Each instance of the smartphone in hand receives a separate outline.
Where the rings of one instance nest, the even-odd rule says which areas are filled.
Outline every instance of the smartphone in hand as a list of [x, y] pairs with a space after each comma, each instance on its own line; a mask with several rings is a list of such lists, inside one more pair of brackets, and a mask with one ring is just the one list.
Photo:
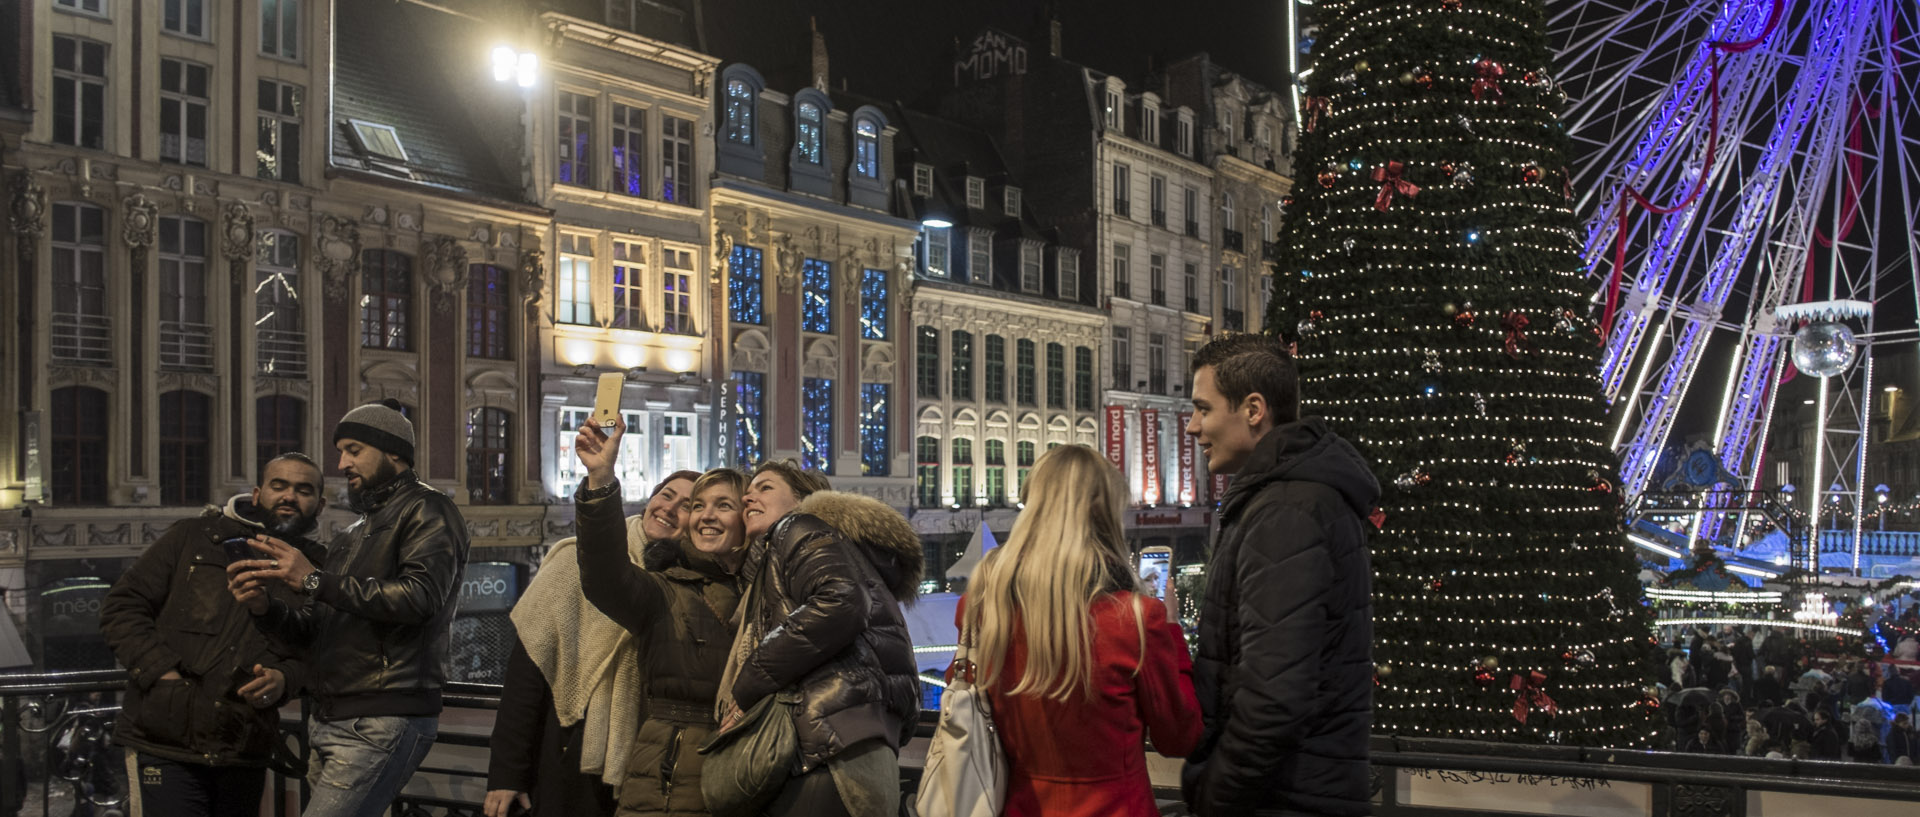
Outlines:
[[242, 666], [236, 666], [230, 676], [230, 686], [226, 693], [229, 699], [242, 703], [248, 703], [240, 693], [241, 689], [257, 677], [249, 668]]
[[626, 376], [621, 373], [604, 373], [599, 376], [596, 400], [591, 422], [603, 428], [608, 428], [614, 425], [619, 416], [621, 398]]
[[263, 555], [251, 546], [249, 537], [235, 537], [224, 540], [221, 544], [229, 564], [239, 561], [263, 558]]

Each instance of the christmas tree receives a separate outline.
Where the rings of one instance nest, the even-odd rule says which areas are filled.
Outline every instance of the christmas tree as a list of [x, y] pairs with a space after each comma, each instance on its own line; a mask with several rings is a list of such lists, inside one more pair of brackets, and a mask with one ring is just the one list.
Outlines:
[[1542, 0], [1336, 0], [1321, 4], [1296, 166], [1301, 177], [1287, 205], [1269, 324], [1297, 336], [1304, 414], [1324, 416], [1368, 456], [1384, 489], [1382, 529], [1373, 539], [1377, 733], [1484, 740], [1650, 747], [1657, 733], [1649, 619], [1620, 521], [1615, 458], [1605, 441], [1607, 407], [1598, 380], [1600, 330], [1586, 313], [1591, 288], [1580, 273], [1559, 109], [1565, 100], [1550, 77]]

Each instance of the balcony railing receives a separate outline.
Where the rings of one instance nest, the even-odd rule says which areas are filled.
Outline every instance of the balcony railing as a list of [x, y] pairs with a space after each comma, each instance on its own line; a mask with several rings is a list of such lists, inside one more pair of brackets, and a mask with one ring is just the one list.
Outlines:
[[1136, 388], [1131, 373], [1130, 367], [1124, 366], [1116, 366], [1113, 370], [1113, 376], [1114, 388], [1119, 391], [1132, 391]]
[[1165, 371], [1156, 371], [1151, 374], [1149, 380], [1149, 392], [1156, 395], [1163, 395], [1167, 394], [1168, 379]]
[[304, 377], [308, 371], [307, 332], [295, 330], [263, 330], [258, 334], [256, 359], [258, 373], [264, 376], [289, 377]]
[[1167, 215], [1165, 209], [1155, 209], [1151, 211], [1151, 221], [1153, 226], [1166, 228], [1167, 222]]
[[108, 364], [112, 363], [111, 322], [107, 316], [86, 315], [70, 313], [54, 313], [51, 317], [51, 356], [56, 359]]
[[1263, 240], [1261, 243], [1262, 253], [1262, 258], [1271, 260], [1277, 257], [1279, 253], [1279, 243], [1272, 241], [1267, 241]]
[[1115, 280], [1113, 287], [1113, 297], [1125, 299], [1131, 299], [1131, 295], [1130, 282], [1123, 280]]
[[1184, 311], [1191, 313], [1196, 313], [1200, 312], [1199, 304], [1197, 296], [1189, 295], [1184, 298]]
[[1184, 232], [1187, 237], [1199, 238], [1199, 226], [1197, 222], [1192, 220], [1187, 220], [1184, 225]]
[[1115, 199], [1113, 205], [1114, 213], [1119, 216], [1126, 217], [1130, 217], [1130, 201], [1125, 199]]
[[1167, 301], [1165, 289], [1153, 289], [1151, 292], [1151, 301], [1153, 305], [1160, 306], [1165, 306]]
[[163, 366], [196, 370], [211, 370], [213, 366], [213, 347], [212, 328], [209, 324], [169, 321], [159, 323], [160, 335], [160, 361]]
[[1227, 331], [1244, 331], [1244, 315], [1241, 310], [1231, 309], [1223, 309], [1223, 328]]
[[1228, 250], [1239, 252], [1243, 251], [1244, 244], [1243, 235], [1240, 231], [1232, 230], [1222, 230], [1223, 243], [1223, 247]]

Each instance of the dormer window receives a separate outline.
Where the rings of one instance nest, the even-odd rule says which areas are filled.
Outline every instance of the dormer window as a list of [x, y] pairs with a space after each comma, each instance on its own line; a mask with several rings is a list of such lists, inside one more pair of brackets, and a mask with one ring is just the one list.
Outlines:
[[1142, 105], [1142, 112], [1141, 135], [1142, 140], [1150, 145], [1159, 146], [1159, 113], [1157, 108]]
[[1190, 115], [1182, 111], [1178, 121], [1175, 139], [1175, 152], [1185, 156], [1192, 156], [1193, 123]]
[[985, 188], [984, 181], [981, 177], [968, 176], [966, 180], [966, 201], [969, 209], [985, 209]]
[[822, 145], [823, 139], [823, 113], [820, 106], [811, 102], [802, 102], [797, 107], [797, 153], [800, 161], [816, 166], [823, 164], [824, 158]]
[[1004, 215], [1016, 218], [1020, 216], [1021, 206], [1021, 193], [1019, 187], [1007, 186], [1003, 192], [1003, 199]]
[[374, 156], [402, 163], [407, 161], [406, 153], [394, 128], [388, 125], [358, 120], [350, 120], [353, 130], [362, 150]]
[[917, 162], [914, 166], [913, 179], [913, 195], [921, 197], [930, 197], [933, 193], [933, 168], [929, 165]]
[[1119, 91], [1110, 89], [1106, 92], [1105, 120], [1107, 128], [1118, 131], [1121, 127], [1123, 111], [1123, 100]]
[[752, 86], [744, 80], [732, 79], [726, 83], [725, 116], [725, 134], [727, 141], [744, 145], [754, 144], [754, 92]]
[[857, 120], [855, 126], [855, 171], [858, 176], [870, 179], [878, 179], [879, 125], [874, 119], [862, 117]]

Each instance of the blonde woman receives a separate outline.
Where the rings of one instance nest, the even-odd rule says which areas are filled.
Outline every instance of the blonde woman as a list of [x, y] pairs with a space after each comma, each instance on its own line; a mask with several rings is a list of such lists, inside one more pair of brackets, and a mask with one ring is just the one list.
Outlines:
[[1160, 602], [1142, 594], [1122, 532], [1122, 515], [1130, 497], [1120, 473], [1090, 447], [1069, 444], [1049, 451], [1036, 463], [1023, 498], [1026, 504], [1005, 544], [989, 555], [971, 581], [956, 617], [963, 639], [970, 639], [975, 685], [987, 692], [1010, 771], [1005, 817], [1066, 815], [1152, 817], [1158, 814], [1145, 765], [1144, 740], [1165, 757], [1183, 757], [1194, 748], [1203, 730], [1190, 659], [1179, 629]]

